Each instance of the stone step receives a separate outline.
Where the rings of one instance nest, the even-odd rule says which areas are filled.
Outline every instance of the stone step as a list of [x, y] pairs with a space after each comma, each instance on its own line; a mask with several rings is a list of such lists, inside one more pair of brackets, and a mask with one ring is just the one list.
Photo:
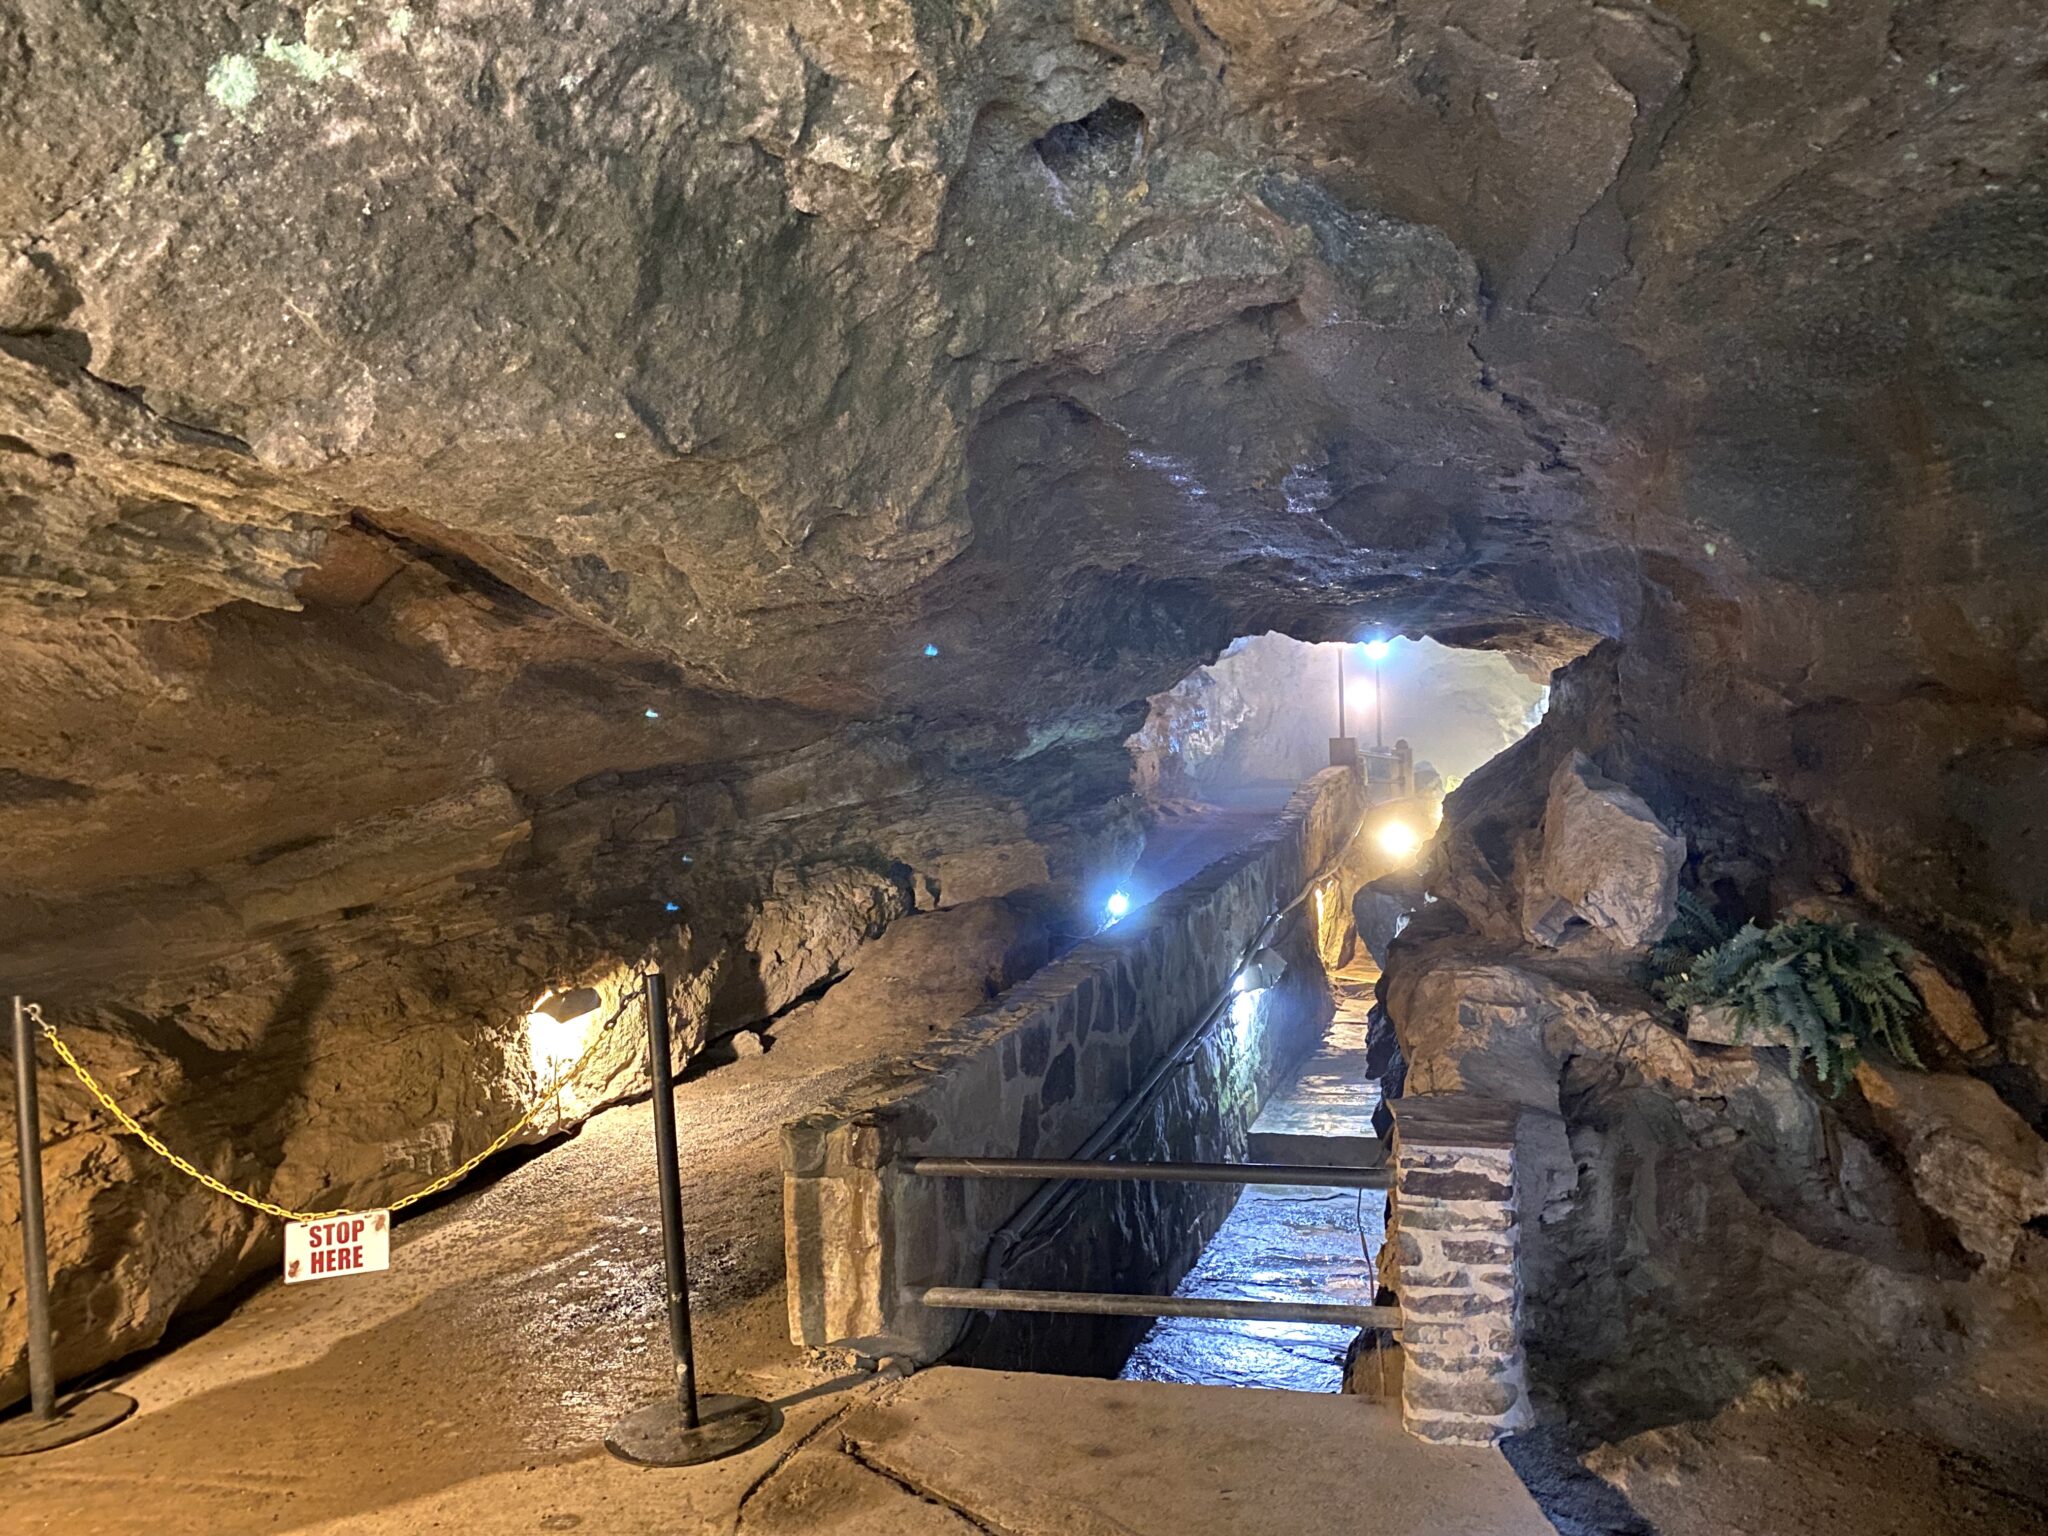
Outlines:
[[1358, 1135], [1337, 1136], [1254, 1130], [1249, 1135], [1248, 1154], [1250, 1161], [1330, 1168], [1359, 1169], [1380, 1167], [1385, 1160], [1385, 1146], [1378, 1137]]

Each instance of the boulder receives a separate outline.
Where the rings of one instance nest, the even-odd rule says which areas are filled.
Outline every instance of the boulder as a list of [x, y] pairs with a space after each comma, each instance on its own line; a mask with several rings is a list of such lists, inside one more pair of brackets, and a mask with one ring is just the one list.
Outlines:
[[1655, 941], [1675, 916], [1678, 875], [1687, 851], [1684, 840], [1667, 830], [1637, 794], [1600, 774], [1584, 754], [1575, 750], [1553, 773], [1543, 816], [1540, 847], [1526, 876], [1522, 902], [1522, 928], [1528, 941], [1548, 947], [1564, 947], [1591, 938], [1614, 948], [1633, 948]]
[[2027, 1221], [2048, 1212], [2048, 1146], [1983, 1080], [1960, 1074], [1914, 1072], [1868, 1059], [1857, 1068], [1856, 1080], [1884, 1135], [1902, 1157], [1919, 1201], [1945, 1221], [1965, 1248], [1994, 1273], [2010, 1267]]
[[1367, 885], [1358, 892], [1353, 903], [1353, 921], [1360, 940], [1376, 965], [1384, 969], [1387, 964], [1389, 946], [1400, 931], [1409, 910], [1410, 902], [1379, 889], [1374, 885]]

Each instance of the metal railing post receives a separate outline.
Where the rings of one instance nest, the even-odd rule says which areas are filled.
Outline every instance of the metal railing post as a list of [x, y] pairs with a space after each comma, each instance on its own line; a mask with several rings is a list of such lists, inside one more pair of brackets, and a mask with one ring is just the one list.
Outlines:
[[15, 1070], [15, 1092], [24, 1258], [24, 1285], [27, 1319], [27, 1350], [32, 1415], [45, 1423], [55, 1418], [55, 1381], [48, 1282], [48, 1260], [42, 1177], [40, 1123], [33, 1034], [23, 1000], [18, 994], [12, 998], [12, 1042]]
[[21, 1192], [30, 1412], [26, 1417], [0, 1422], [0, 1456], [31, 1454], [71, 1443], [123, 1422], [136, 1408], [135, 1400], [119, 1393], [99, 1389], [67, 1399], [60, 1412], [57, 1399], [39, 1108], [35, 1047], [37, 1015], [20, 995], [13, 995], [11, 1039], [14, 1060], [19, 1176]]
[[652, 1103], [669, 1328], [677, 1398], [685, 1428], [694, 1430], [700, 1426], [689, 1296], [672, 1079], [672, 1053], [665, 977], [657, 970], [645, 975], [649, 1069], [653, 1087]]
[[715, 1394], [700, 1396], [696, 1386], [674, 1098], [674, 1078], [665, 976], [657, 969], [645, 975], [648, 1047], [669, 1334], [675, 1374], [675, 1395], [627, 1414], [604, 1438], [607, 1449], [623, 1460], [649, 1466], [681, 1466], [708, 1462], [747, 1449], [778, 1429], [782, 1419], [775, 1406], [750, 1396]]

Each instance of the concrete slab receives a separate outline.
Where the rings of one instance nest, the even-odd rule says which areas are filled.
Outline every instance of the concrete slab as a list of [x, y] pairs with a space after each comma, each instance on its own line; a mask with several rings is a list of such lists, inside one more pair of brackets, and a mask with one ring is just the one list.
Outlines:
[[1360, 1398], [1069, 1378], [937, 1368], [862, 1399], [838, 1425], [842, 1448], [862, 1466], [966, 1518], [981, 1529], [1021, 1536], [1333, 1536], [1554, 1536], [1553, 1529], [1498, 1451], [1427, 1446], [1403, 1433], [1396, 1411]]

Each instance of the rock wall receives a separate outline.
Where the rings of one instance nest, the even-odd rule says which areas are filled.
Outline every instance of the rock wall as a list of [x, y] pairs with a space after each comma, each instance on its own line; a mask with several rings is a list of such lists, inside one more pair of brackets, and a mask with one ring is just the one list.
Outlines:
[[[1641, 945], [1668, 922], [1675, 870], [1706, 892], [1769, 898], [1825, 864], [1813, 831], [1792, 820], [1729, 820], [1754, 808], [1739, 800], [1667, 799], [1661, 816], [1625, 783], [1667, 793], [1680, 774], [1650, 772], [1651, 752], [1612, 712], [1612, 659], [1597, 653], [1563, 675], [1551, 714], [1531, 737], [1451, 797], [1427, 882], [1435, 897], [1391, 944], [1382, 997], [1399, 1038], [1409, 1095], [1474, 1094], [1519, 1106], [1517, 1170], [1525, 1331], [1534, 1399], [1543, 1410], [1606, 1433], [1714, 1411], [1766, 1377], [1793, 1373], [1819, 1392], [1866, 1394], [1965, 1378], [1987, 1351], [2031, 1359], [2048, 1352], [2039, 1312], [2044, 1239], [2028, 1224], [2048, 1202], [2040, 1177], [2048, 1147], [1985, 1079], [1947, 1071], [1926, 1075], [1873, 1065], [1859, 1089], [1831, 1098], [1770, 1044], [1700, 1044], [1642, 990]], [[1564, 901], [1572, 921], [1529, 925], [1525, 914]], [[1930, 1061], [1956, 1067], [1931, 1020], [1924, 1025]], [[1560, 868], [1600, 872], [1599, 882], [1559, 880]]]
[[[230, 802], [174, 829], [80, 813], [21, 845], [37, 894], [14, 902], [10, 982], [40, 1004], [90, 1070], [169, 1145], [224, 1181], [288, 1208], [375, 1207], [416, 1189], [470, 1157], [530, 1109], [540, 1110], [517, 1143], [558, 1135], [596, 1107], [647, 1087], [637, 1015], [627, 1018], [565, 1092], [542, 1092], [560, 1070], [535, 1057], [526, 1013], [550, 989], [595, 986], [607, 1017], [648, 965], [670, 975], [678, 1055], [693, 1055], [718, 1033], [773, 1017], [844, 974], [860, 951], [902, 915], [1042, 887], [1068, 927], [1069, 890], [1127, 865], [1142, 840], [1135, 815], [1105, 801], [932, 780], [900, 742], [876, 738], [777, 751], [726, 777], [651, 766], [554, 781], [605, 759], [625, 732], [721, 731], [732, 718], [669, 723], [676, 693], [518, 662], [481, 692], [452, 668], [413, 702], [457, 710], [454, 724], [429, 716], [410, 745], [369, 738], [322, 763], [321, 741], [293, 741], [290, 699], [251, 695], [236, 718], [250, 747], [279, 755], [238, 768], [228, 745], [188, 793]], [[205, 1192], [122, 1134], [45, 1049], [40, 1055], [59, 1373], [68, 1377], [156, 1341], [177, 1312], [212, 1300], [276, 1261], [277, 1223]], [[382, 801], [414, 769], [455, 781], [475, 770], [460, 713], [504, 709], [538, 757], [487, 766], [482, 788], [329, 823]], [[0, 1188], [0, 1404], [26, 1391], [17, 1190]], [[303, 798], [295, 841], [249, 849], [279, 827], [237, 797], [261, 776], [263, 797]], [[219, 840], [202, 873], [128, 874], [185, 835]], [[130, 732], [137, 751], [174, 753], [202, 727], [166, 710]], [[343, 666], [357, 695], [402, 686], [412, 661]], [[329, 696], [334, 723], [372, 738], [389, 736], [340, 692]], [[643, 763], [675, 747], [674, 736], [632, 747]], [[12, 1117], [0, 1131], [0, 1161], [14, 1165]]]

